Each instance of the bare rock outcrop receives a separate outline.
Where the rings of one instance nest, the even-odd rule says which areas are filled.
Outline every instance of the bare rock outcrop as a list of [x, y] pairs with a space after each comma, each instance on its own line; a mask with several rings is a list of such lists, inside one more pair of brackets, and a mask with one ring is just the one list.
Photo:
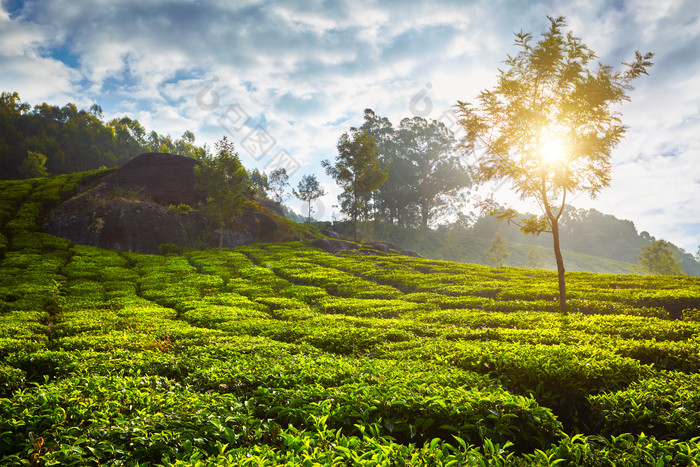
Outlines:
[[[180, 247], [195, 244], [218, 247], [221, 235], [198, 208], [204, 205], [205, 197], [202, 191], [195, 189], [194, 172], [197, 161], [184, 156], [159, 153], [147, 153], [136, 157], [114, 172], [104, 177], [98, 185], [63, 203], [48, 214], [44, 227], [45, 232], [69, 239], [76, 243], [105, 248], [144, 253], [158, 253], [161, 245], [170, 244]], [[248, 209], [236, 220], [231, 228], [224, 230], [223, 247], [233, 247], [251, 244], [256, 241], [272, 241], [279, 227], [273, 218], [259, 212]]]
[[192, 206], [197, 206], [205, 202], [204, 192], [195, 189], [194, 171], [197, 161], [191, 158], [175, 154], [159, 153], [146, 153], [138, 156], [128, 162], [116, 171], [106, 177], [104, 181], [104, 189], [108, 191], [143, 191], [145, 195], [156, 203], [166, 206], [184, 204]]
[[313, 247], [318, 248], [330, 253], [335, 253], [339, 251], [346, 251], [351, 250], [357, 248], [357, 245], [348, 241], [327, 239], [328, 238], [320, 238], [312, 241], [310, 245]]

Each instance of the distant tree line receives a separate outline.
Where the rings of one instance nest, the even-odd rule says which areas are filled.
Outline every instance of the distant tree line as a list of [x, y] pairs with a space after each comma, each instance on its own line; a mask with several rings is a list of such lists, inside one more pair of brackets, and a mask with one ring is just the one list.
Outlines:
[[201, 159], [206, 154], [206, 147], [195, 146], [195, 135], [187, 130], [180, 139], [173, 140], [170, 136], [163, 136], [154, 131], [149, 132], [137, 121], [126, 117], [116, 118], [104, 123], [101, 108], [96, 103], [88, 110], [80, 110], [72, 103], [62, 107], [54, 106], [45, 103], [31, 107], [28, 103], [22, 102], [18, 93], [2, 92], [0, 98], [0, 179], [12, 179], [69, 173], [123, 165], [127, 161], [145, 152], [170, 152]]
[[[594, 209], [579, 209], [566, 205], [560, 220], [561, 240], [562, 249], [579, 253], [633, 263], [637, 263], [640, 254], [644, 248], [658, 240], [646, 231], [638, 232], [632, 221], [619, 219], [613, 215], [602, 213]], [[551, 239], [544, 236], [523, 235], [519, 227], [499, 222], [496, 217], [484, 215], [475, 219], [470, 219], [463, 215], [451, 224], [442, 228], [453, 230], [462, 235], [484, 238], [493, 238], [499, 230], [510, 242], [545, 246], [549, 246]], [[682, 270], [691, 275], [700, 275], [700, 265], [692, 254], [672, 244], [667, 243], [674, 256], [680, 260]]]

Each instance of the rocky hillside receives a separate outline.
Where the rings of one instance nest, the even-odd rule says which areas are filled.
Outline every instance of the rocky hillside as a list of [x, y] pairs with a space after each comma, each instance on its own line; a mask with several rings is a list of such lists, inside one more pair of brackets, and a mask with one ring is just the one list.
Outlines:
[[[48, 212], [44, 226], [44, 232], [71, 240], [75, 243], [103, 248], [145, 253], [158, 253], [165, 244], [170, 248], [218, 246], [219, 234], [199, 209], [205, 202], [204, 193], [195, 188], [193, 169], [197, 163], [194, 159], [174, 154], [147, 153], [134, 158], [123, 166], [85, 187], [74, 196]], [[230, 228], [224, 231], [224, 247], [234, 247], [258, 242], [285, 241], [316, 237], [321, 235], [290, 222], [275, 212], [275, 206], [250, 201], [249, 206]]]

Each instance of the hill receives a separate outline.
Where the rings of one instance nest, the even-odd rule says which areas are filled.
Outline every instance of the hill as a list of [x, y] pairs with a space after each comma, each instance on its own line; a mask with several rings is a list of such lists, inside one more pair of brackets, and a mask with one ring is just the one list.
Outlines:
[[189, 251], [184, 254], [149, 255], [81, 245], [38, 231], [42, 205], [103, 174], [97, 173], [1, 184], [0, 335], [0, 464], [5, 465], [352, 465], [655, 465], [696, 465], [700, 460], [700, 373], [700, 282], [699, 278], [569, 273], [570, 315], [555, 314], [556, 280], [554, 272], [521, 268], [496, 268], [395, 255], [331, 254], [299, 242], [255, 244], [222, 251]]
[[[28, 231], [39, 230], [65, 238], [79, 244], [144, 253], [158, 253], [163, 247], [170, 251], [180, 251], [186, 247], [204, 248], [219, 244], [219, 234], [201, 211], [205, 195], [194, 188], [193, 168], [197, 163], [193, 158], [165, 153], [146, 153], [132, 159], [119, 168], [41, 178], [0, 182], [3, 192], [0, 221], [6, 221], [16, 214], [17, 218], [9, 222], [10, 233], [20, 227]], [[224, 246], [229, 247], [248, 244], [258, 241], [284, 241], [322, 237], [316, 228], [287, 221], [280, 209], [264, 200], [249, 200], [243, 213], [224, 232]], [[3, 247], [0, 241], [0, 253]]]
[[[467, 234], [457, 231], [430, 230], [403, 228], [387, 224], [379, 224], [372, 222], [361, 223], [358, 230], [361, 237], [366, 240], [383, 240], [414, 251], [427, 258], [487, 265], [485, 254], [491, 243], [492, 239]], [[634, 263], [585, 254], [569, 250], [562, 250], [567, 271], [575, 271], [620, 274], [632, 274], [636, 272]], [[521, 243], [508, 241], [508, 250], [511, 255], [506, 264], [513, 267], [528, 267], [528, 253], [531, 248], [537, 251], [543, 263], [542, 268], [556, 270], [556, 264], [551, 246]], [[331, 229], [346, 235], [351, 235], [351, 226], [344, 222], [319, 222], [318, 226], [323, 229]]]

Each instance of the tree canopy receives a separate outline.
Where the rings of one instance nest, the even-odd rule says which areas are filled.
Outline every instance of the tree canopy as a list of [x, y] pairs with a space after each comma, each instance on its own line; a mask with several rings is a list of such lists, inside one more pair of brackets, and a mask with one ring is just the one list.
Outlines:
[[612, 67], [597, 62], [595, 54], [577, 37], [562, 30], [566, 24], [563, 17], [550, 18], [550, 29], [533, 45], [532, 36], [524, 32], [516, 33], [515, 45], [520, 50], [515, 56], [508, 56], [493, 89], [482, 91], [476, 98], [476, 104], [462, 101], [457, 102], [458, 121], [466, 133], [460, 144], [464, 152], [477, 153], [478, 161], [473, 171], [477, 183], [508, 179], [516, 193], [524, 200], [534, 200], [540, 208], [541, 216], [520, 217], [513, 209], [503, 208], [491, 199], [482, 203], [482, 207], [496, 214], [500, 218], [518, 224], [523, 232], [535, 234], [549, 232], [553, 234], [553, 245], [559, 277], [560, 310], [566, 311], [565, 271], [559, 243], [559, 222], [568, 198], [583, 193], [594, 197], [610, 183], [611, 152], [622, 139], [626, 129], [615, 106], [629, 100], [632, 81], [646, 73], [653, 55], [636, 52], [634, 60], [621, 71], [613, 71]]
[[339, 198], [341, 210], [350, 216], [353, 221], [353, 232], [355, 241], [357, 241], [357, 221], [366, 207], [367, 196], [384, 183], [387, 177], [387, 167], [381, 168], [379, 158], [379, 153], [376, 147], [374, 138], [366, 131], [353, 128], [349, 133], [344, 133], [339, 140], [337, 147], [338, 153], [334, 165], [328, 160], [324, 160], [320, 163], [325, 169], [328, 175], [332, 176], [343, 190]]
[[284, 167], [280, 167], [271, 171], [268, 178], [269, 191], [272, 195], [272, 200], [278, 203], [282, 204], [289, 195], [285, 195], [286, 189], [289, 185], [289, 176]]
[[641, 271], [648, 274], [671, 275], [683, 275], [681, 268], [681, 261], [675, 257], [670, 243], [664, 240], [658, 240], [642, 248], [642, 252], [638, 258]]
[[315, 175], [311, 174], [312, 175], [304, 175], [298, 184], [296, 189], [292, 190], [295, 197], [303, 201], [308, 203], [308, 215], [307, 222], [311, 222], [312, 207], [311, 203], [327, 193], [321, 188]]
[[500, 231], [495, 235], [489, 248], [485, 254], [486, 261], [491, 265], [495, 267], [500, 267], [505, 265], [507, 260], [510, 256], [507, 245], [507, 241]]
[[219, 249], [223, 247], [224, 227], [242, 212], [247, 202], [254, 194], [254, 190], [251, 184], [249, 175], [241, 163], [238, 155], [235, 151], [234, 145], [225, 136], [215, 145], [216, 153], [202, 160], [195, 168], [195, 187], [204, 191], [206, 198], [206, 202], [203, 209], [207, 216], [218, 224], [220, 236]]
[[206, 153], [206, 148], [194, 145], [195, 137], [191, 131], [186, 131], [180, 139], [173, 140], [168, 136], [163, 136], [153, 131], [149, 133], [139, 122], [128, 117], [115, 118], [107, 122], [103, 122], [102, 109], [94, 103], [89, 110], [80, 110], [72, 103], [62, 107], [54, 106], [44, 103], [33, 107], [21, 101], [19, 94], [15, 92], [1, 92], [0, 97], [0, 132], [3, 136], [0, 140], [0, 177], [8, 179], [25, 177], [28, 165], [21, 173], [20, 168], [26, 163], [38, 168], [36, 156], [28, 163], [27, 159], [30, 152], [44, 155], [46, 159], [44, 166], [47, 173], [52, 175], [92, 170], [102, 167], [113, 167], [122, 165], [134, 157], [147, 152], [164, 152], [175, 153], [199, 159]]
[[373, 194], [374, 209], [388, 221], [405, 227], [412, 226], [428, 227], [450, 210], [456, 212], [465, 200], [466, 189], [471, 183], [467, 168], [462, 162], [455, 151], [456, 141], [452, 132], [447, 129], [443, 123], [418, 117], [403, 119], [397, 128], [388, 119], [380, 116], [370, 109], [365, 109], [364, 124], [360, 128], [374, 137], [382, 164], [388, 167], [387, 181]]

